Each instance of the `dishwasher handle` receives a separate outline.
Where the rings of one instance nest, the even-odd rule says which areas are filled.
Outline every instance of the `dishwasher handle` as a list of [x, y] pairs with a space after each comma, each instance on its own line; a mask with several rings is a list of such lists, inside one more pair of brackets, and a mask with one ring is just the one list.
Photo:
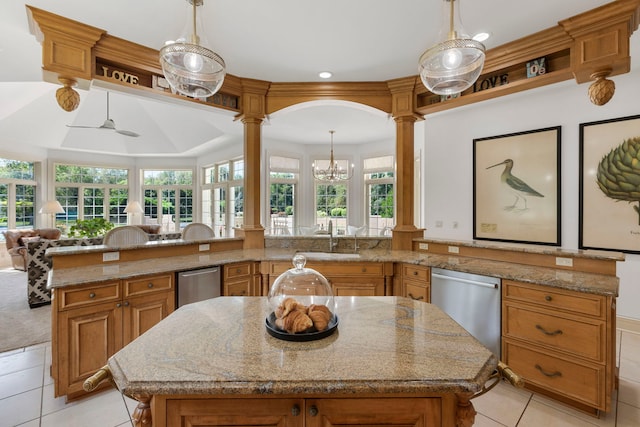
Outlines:
[[212, 268], [214, 269], [209, 269], [195, 270], [191, 272], [183, 272], [179, 273], [180, 277], [191, 277], [209, 273], [214, 272], [214, 273], [218, 271], [218, 268]]
[[499, 288], [498, 284], [482, 282], [478, 281], [445, 275], [432, 272], [431, 276], [433, 277], [460, 282], [484, 287], [497, 289]]

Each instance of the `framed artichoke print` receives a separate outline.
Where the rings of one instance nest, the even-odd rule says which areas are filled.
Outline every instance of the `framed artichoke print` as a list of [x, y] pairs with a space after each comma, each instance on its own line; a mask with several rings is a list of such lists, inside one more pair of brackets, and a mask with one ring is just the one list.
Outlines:
[[580, 186], [579, 249], [594, 249], [613, 250], [631, 253], [640, 253], [640, 115], [580, 124]]
[[474, 139], [473, 154], [474, 181], [473, 198], [473, 231], [474, 239], [479, 239], [560, 246], [561, 242], [560, 215], [561, 204], [560, 199], [560, 160], [561, 126], [553, 127], [497, 136]]

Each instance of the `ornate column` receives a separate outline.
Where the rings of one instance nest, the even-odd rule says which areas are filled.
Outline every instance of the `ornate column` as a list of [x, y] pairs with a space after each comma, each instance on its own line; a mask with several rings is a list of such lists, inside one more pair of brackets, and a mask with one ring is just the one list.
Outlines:
[[414, 77], [392, 80], [387, 83], [392, 95], [392, 114], [396, 123], [396, 169], [395, 173], [396, 183], [395, 197], [396, 209], [396, 225], [392, 233], [392, 250], [412, 250], [412, 239], [423, 236], [423, 230], [417, 228], [414, 224], [414, 126], [415, 122], [423, 118], [415, 113], [416, 99], [414, 90], [418, 78]]
[[244, 187], [244, 207], [243, 211], [244, 219], [243, 227], [236, 230], [236, 234], [244, 237], [244, 249], [251, 249], [264, 248], [264, 227], [260, 224], [261, 202], [260, 186], [261, 158], [261, 126], [265, 116], [265, 99], [269, 86], [269, 82], [249, 79], [241, 79], [242, 88], [241, 101], [242, 112], [238, 117], [244, 125], [244, 160], [245, 164]]

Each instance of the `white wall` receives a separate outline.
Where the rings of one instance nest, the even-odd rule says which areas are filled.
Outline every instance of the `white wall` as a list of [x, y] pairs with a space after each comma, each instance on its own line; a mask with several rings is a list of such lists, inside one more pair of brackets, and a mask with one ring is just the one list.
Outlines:
[[[579, 85], [571, 81], [550, 86], [427, 116], [425, 121], [423, 148], [424, 204], [423, 223], [426, 228], [425, 237], [469, 240], [473, 239], [473, 139], [561, 125], [561, 208], [562, 248], [577, 249], [579, 232], [579, 124], [594, 121], [640, 114], [638, 99], [640, 92], [640, 71], [634, 72], [614, 77], [617, 89], [613, 98], [608, 104], [598, 107], [590, 102], [587, 94], [588, 84]], [[640, 285], [637, 278], [640, 273], [640, 255], [626, 254], [626, 261], [617, 263], [620, 282], [618, 316], [640, 319]], [[436, 221], [443, 221], [443, 227], [436, 228]], [[454, 229], [452, 224], [456, 220], [459, 228]]]

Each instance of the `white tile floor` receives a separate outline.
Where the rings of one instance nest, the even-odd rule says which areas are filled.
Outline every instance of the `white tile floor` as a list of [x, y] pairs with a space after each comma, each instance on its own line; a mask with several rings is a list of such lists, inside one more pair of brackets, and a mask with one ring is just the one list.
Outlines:
[[[0, 354], [0, 427], [18, 426], [27, 427], [112, 427], [131, 426], [131, 416], [136, 402], [124, 397], [114, 390], [101, 393], [66, 405], [63, 398], [54, 399], [52, 381], [49, 375], [51, 348], [48, 343]], [[486, 394], [473, 400], [477, 413], [475, 427], [574, 427], [579, 426], [640, 427], [640, 335], [625, 331], [618, 334], [618, 356], [620, 371], [620, 386], [615, 398], [614, 410], [598, 419], [586, 415], [538, 395], [502, 383]]]

